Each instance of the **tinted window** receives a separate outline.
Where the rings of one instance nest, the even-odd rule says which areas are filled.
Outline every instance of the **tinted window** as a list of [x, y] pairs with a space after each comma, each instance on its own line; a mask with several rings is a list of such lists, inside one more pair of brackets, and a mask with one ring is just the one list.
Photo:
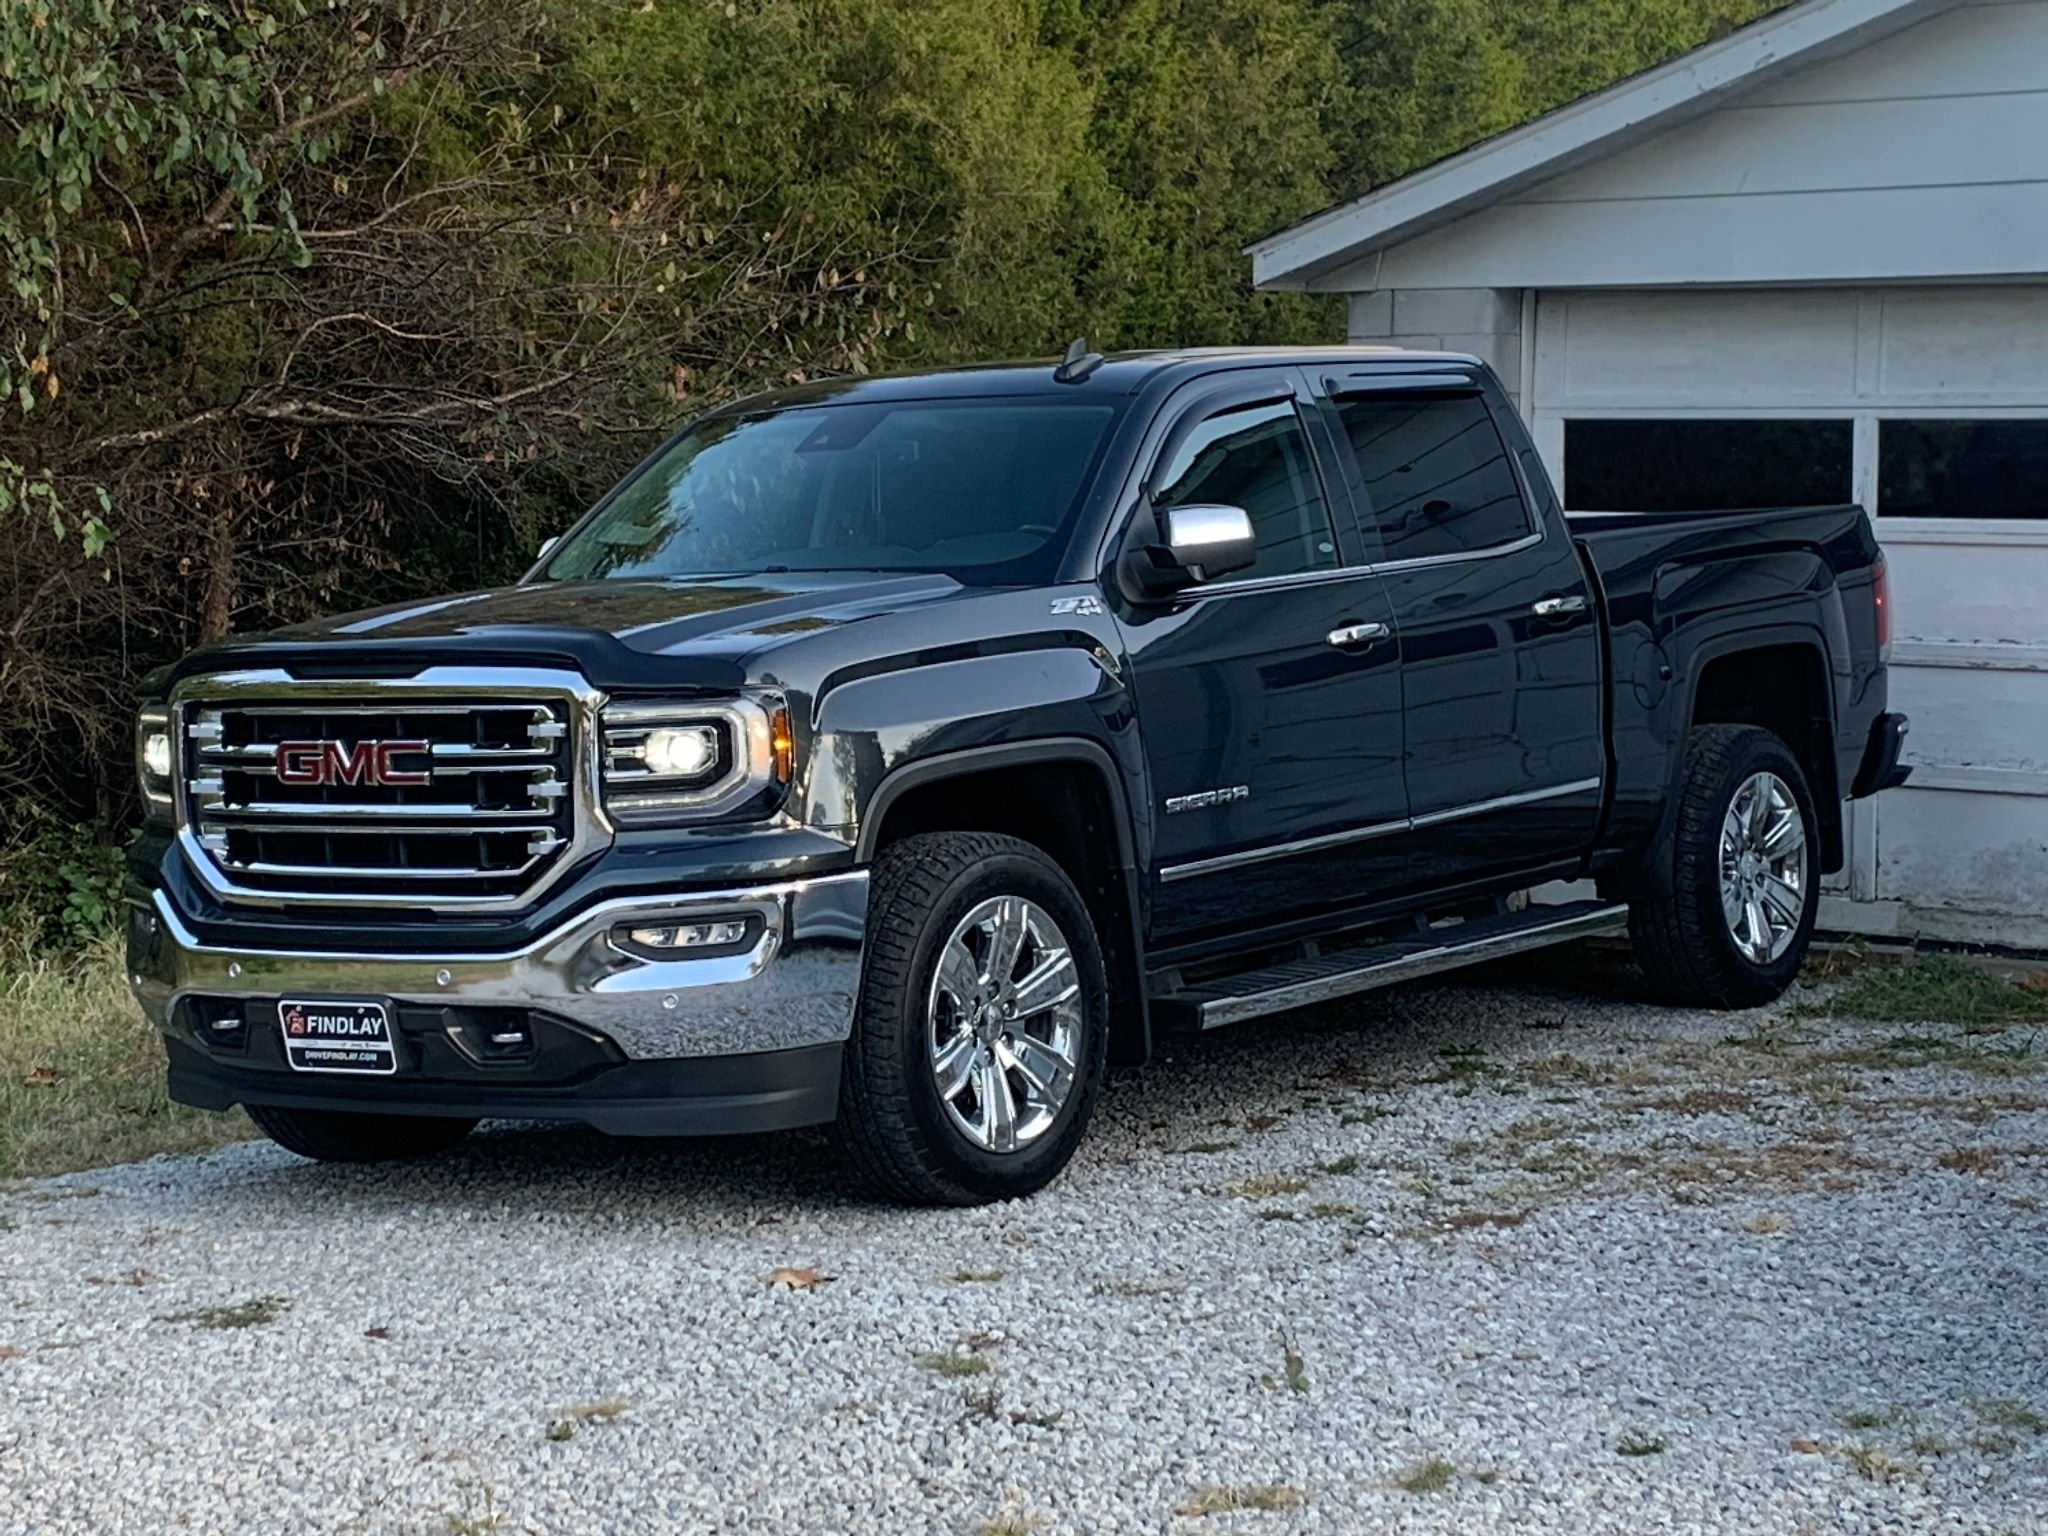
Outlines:
[[844, 404], [707, 420], [683, 434], [623, 487], [598, 516], [566, 538], [545, 568], [549, 578], [664, 577], [816, 570], [943, 571], [971, 584], [1020, 584], [1050, 581], [1117, 407], [1025, 399], [978, 399]]
[[1565, 505], [1575, 511], [1693, 512], [1724, 509], [1839, 504], [1852, 500], [1853, 427], [1849, 420], [1576, 420], [1565, 422]]
[[1182, 441], [1157, 479], [1153, 502], [1161, 509], [1193, 504], [1219, 504], [1240, 507], [1249, 514], [1258, 539], [1255, 565], [1226, 579], [1240, 580], [1298, 573], [1338, 564], [1330, 515], [1302, 427], [1290, 402], [1226, 412], [1203, 421]]
[[1404, 395], [1340, 400], [1337, 406], [1360, 468], [1387, 560], [1401, 560], [1479, 550], [1520, 538], [1531, 531], [1526, 509], [1504, 446], [1483, 402], [1475, 396], [1427, 397]]
[[2048, 421], [1886, 421], [1879, 423], [1879, 513], [1888, 516], [2000, 518], [2040, 518], [2048, 515]]

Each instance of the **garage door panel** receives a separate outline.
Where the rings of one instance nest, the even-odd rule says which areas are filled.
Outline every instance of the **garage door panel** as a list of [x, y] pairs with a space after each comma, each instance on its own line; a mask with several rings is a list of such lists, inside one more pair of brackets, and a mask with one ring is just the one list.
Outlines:
[[1538, 331], [1536, 398], [1546, 407], [1685, 405], [1708, 397], [1739, 406], [1835, 400], [1854, 390], [1859, 302], [1854, 294], [1782, 291], [1745, 296], [1746, 325], [1731, 335], [1724, 301], [1719, 295], [1658, 293], [1543, 296]]
[[[1881, 518], [1877, 526], [1892, 580], [1894, 603], [1894, 633], [1906, 657], [1914, 644], [1966, 644], [1985, 648], [1978, 665], [2025, 665], [2029, 659], [2017, 649], [2048, 643], [2048, 546], [1989, 543], [1932, 543], [1917, 535], [1910, 543], [1889, 536]], [[2000, 648], [2013, 652], [2000, 661]]]
[[1922, 398], [1945, 393], [1975, 398], [1996, 397], [2008, 405], [2048, 405], [2048, 291], [2034, 287], [1951, 291], [1911, 289], [1881, 295], [1881, 342], [1877, 380], [1877, 398]]
[[2048, 733], [2022, 728], [2023, 723], [2048, 720], [2048, 672], [1984, 667], [1895, 665], [1890, 674], [1890, 702], [1912, 718], [1907, 760], [1925, 767], [1988, 768], [2048, 775]]
[[[2048, 797], [1909, 788], [1888, 796], [1878, 828], [1878, 898], [1920, 907], [1938, 907], [2017, 916], [2048, 912]], [[1983, 937], [1992, 941], [1997, 935], [1988, 928]]]

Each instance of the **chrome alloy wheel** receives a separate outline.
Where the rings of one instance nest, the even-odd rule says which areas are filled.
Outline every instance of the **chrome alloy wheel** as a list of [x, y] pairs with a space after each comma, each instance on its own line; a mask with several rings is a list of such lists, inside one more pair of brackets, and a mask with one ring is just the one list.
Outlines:
[[1736, 790], [1724, 819], [1720, 842], [1720, 887], [1724, 917], [1739, 952], [1752, 963], [1761, 966], [1776, 962], [1792, 943], [1803, 918], [1807, 890], [1808, 852], [1805, 828], [1796, 797], [1787, 783], [1769, 770], [1750, 775]]
[[954, 1125], [975, 1145], [992, 1152], [1009, 1153], [1029, 1145], [1052, 1127], [1075, 1085], [1086, 1023], [1078, 969], [1063, 931], [1047, 910], [1018, 896], [999, 896], [979, 903], [965, 915], [941, 949], [928, 1000], [927, 1039], [929, 1062], [940, 1099]]

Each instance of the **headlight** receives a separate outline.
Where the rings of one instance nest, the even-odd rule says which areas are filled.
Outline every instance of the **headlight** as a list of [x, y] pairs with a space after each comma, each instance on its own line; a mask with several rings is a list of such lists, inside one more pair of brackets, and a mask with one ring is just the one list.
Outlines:
[[691, 781], [700, 779], [714, 768], [725, 746], [724, 733], [717, 725], [697, 724], [679, 727], [662, 726], [647, 732], [640, 746], [640, 761], [651, 775]]
[[736, 812], [787, 787], [793, 769], [787, 710], [776, 700], [744, 699], [708, 705], [688, 702], [615, 702], [604, 709], [604, 797], [607, 810], [621, 822], [707, 819]]
[[136, 733], [136, 768], [138, 784], [147, 808], [168, 810], [173, 800], [175, 761], [169, 711], [161, 706], [143, 709], [138, 715]]

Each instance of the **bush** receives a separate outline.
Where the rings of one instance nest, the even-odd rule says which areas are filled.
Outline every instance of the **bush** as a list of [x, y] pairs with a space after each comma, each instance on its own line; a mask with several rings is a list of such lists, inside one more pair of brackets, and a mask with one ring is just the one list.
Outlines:
[[14, 835], [0, 847], [0, 954], [80, 950], [115, 932], [121, 913], [121, 855], [98, 829], [59, 821], [53, 812], [23, 800], [8, 819]]

